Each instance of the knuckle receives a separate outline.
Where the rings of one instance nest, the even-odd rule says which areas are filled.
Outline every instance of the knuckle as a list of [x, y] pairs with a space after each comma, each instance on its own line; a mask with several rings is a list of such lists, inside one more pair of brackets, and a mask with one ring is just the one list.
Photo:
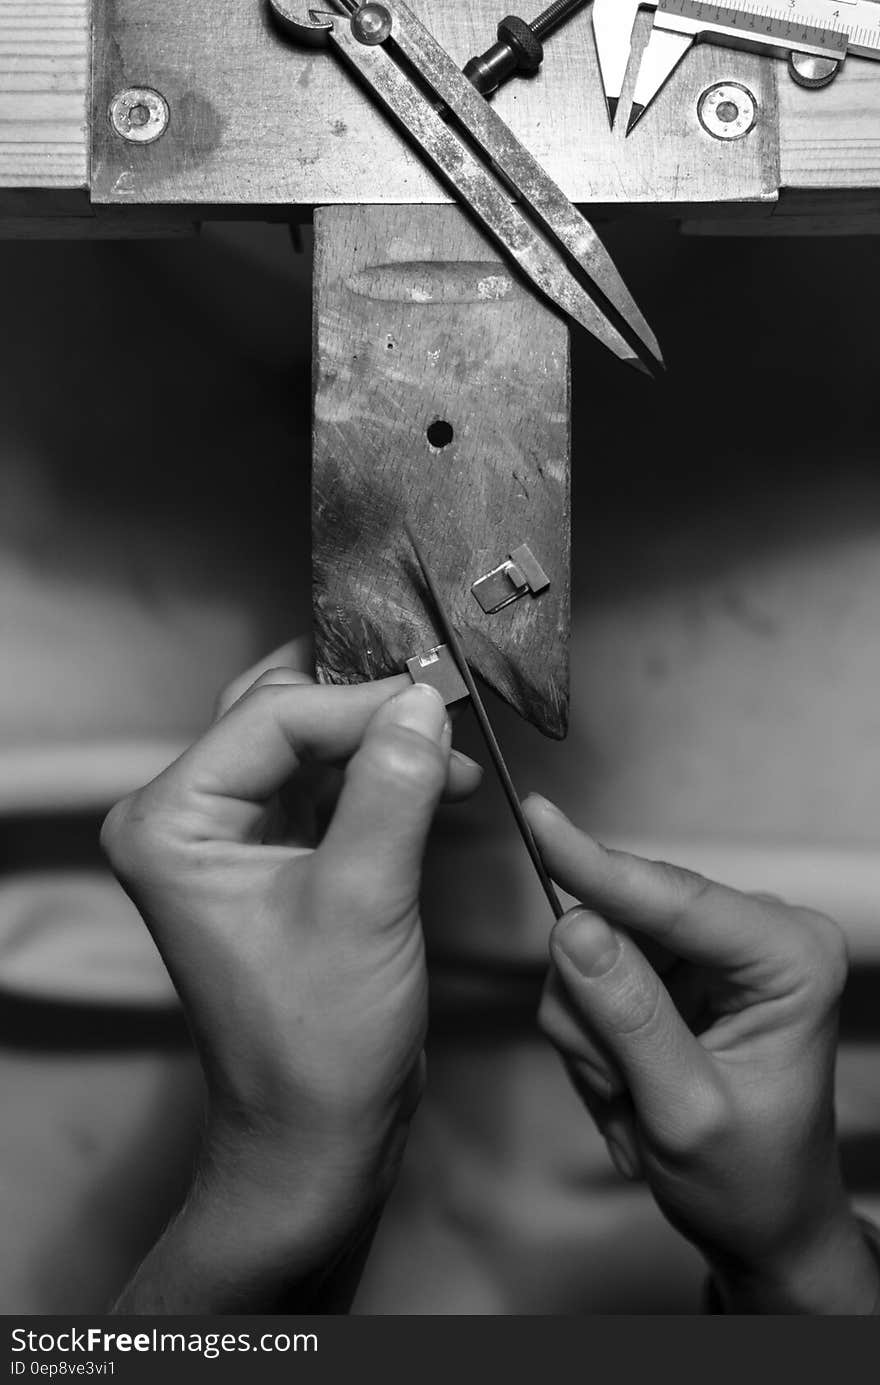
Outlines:
[[711, 880], [694, 871], [671, 866], [667, 866], [670, 882], [677, 893], [680, 901], [678, 911], [679, 917], [692, 916], [699, 913], [717, 887]]
[[145, 791], [139, 791], [128, 796], [113, 806], [105, 819], [100, 832], [100, 845], [115, 874], [122, 880], [134, 880], [152, 872], [156, 861], [167, 860], [174, 843], [162, 827], [162, 814], [158, 812]]
[[815, 1000], [830, 1007], [838, 1002], [846, 985], [849, 969], [848, 948], [843, 930], [833, 919], [821, 913], [808, 909], [798, 909], [797, 920], [801, 929], [802, 946], [800, 963], [802, 988]]
[[243, 696], [248, 702], [260, 705], [268, 715], [272, 714], [279, 701], [285, 696], [286, 690], [283, 684], [265, 682], [261, 679], [248, 687]]
[[648, 968], [622, 969], [616, 988], [615, 1011], [617, 1017], [615, 1028], [620, 1035], [629, 1039], [637, 1037], [642, 1041], [648, 1040], [657, 1029], [663, 1017], [663, 988], [657, 976]]
[[103, 852], [115, 869], [126, 853], [129, 839], [129, 807], [131, 800], [131, 795], [115, 803], [104, 819], [100, 832], [100, 845]]
[[655, 1143], [664, 1160], [672, 1166], [680, 1162], [689, 1166], [695, 1161], [709, 1164], [716, 1160], [720, 1152], [729, 1146], [732, 1131], [737, 1128], [737, 1119], [732, 1100], [722, 1087], [709, 1081], [696, 1086], [692, 1085], [682, 1097], [679, 1107], [669, 1110], [667, 1125], [655, 1131]]
[[733, 1119], [731, 1103], [726, 1093], [718, 1086], [706, 1084], [691, 1101], [688, 1118], [684, 1125], [684, 1143], [688, 1156], [707, 1159], [729, 1140]]
[[232, 706], [244, 697], [252, 697], [260, 689], [267, 687], [280, 687], [295, 684], [309, 684], [314, 682], [309, 676], [287, 666], [279, 665], [265, 670], [255, 679], [249, 674], [242, 675], [231, 681], [221, 692], [216, 699], [214, 707], [215, 720], [230, 710]]
[[282, 666], [274, 666], [261, 674], [251, 685], [251, 691], [268, 686], [289, 686], [293, 684], [306, 684], [312, 681], [308, 676], [288, 667]]
[[242, 691], [239, 682], [235, 680], [223, 688], [216, 696], [213, 706], [213, 720], [217, 720], [224, 715], [239, 698]]

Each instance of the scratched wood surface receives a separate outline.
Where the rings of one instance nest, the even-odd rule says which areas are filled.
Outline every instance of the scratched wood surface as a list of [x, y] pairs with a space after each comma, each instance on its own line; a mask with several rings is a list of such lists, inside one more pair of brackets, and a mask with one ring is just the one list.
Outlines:
[[830, 86], [820, 90], [804, 90], [790, 80], [781, 64], [778, 73], [778, 88], [781, 189], [799, 194], [794, 206], [803, 205], [809, 194], [833, 194], [825, 201], [825, 210], [832, 216], [846, 205], [849, 192], [864, 190], [880, 191], [880, 63], [850, 57]]
[[[95, 194], [121, 204], [134, 200], [235, 204], [352, 200], [422, 200], [444, 194], [399, 143], [394, 146], [397, 169], [392, 180], [384, 159], [364, 158], [378, 139], [385, 154], [395, 140], [326, 54], [299, 54], [283, 49], [266, 24], [260, 0], [223, 0], [211, 0], [211, 22], [198, 23], [198, 1], [184, 10], [168, 1], [152, 5], [149, 26], [133, 0], [0, 0], [0, 211], [30, 215], [67, 214], [74, 194], [83, 198], [89, 184], [89, 147], [92, 131], [100, 145]], [[704, 50], [689, 56], [654, 110], [630, 140], [608, 134], [601, 107], [588, 11], [548, 43], [545, 71], [532, 83], [517, 82], [497, 97], [498, 108], [571, 194], [596, 203], [695, 204], [690, 214], [711, 216], [713, 207], [782, 194], [775, 214], [863, 215], [864, 198], [880, 190], [880, 64], [851, 58], [830, 88], [805, 92], [788, 79], [781, 64]], [[693, 120], [694, 98], [714, 75], [745, 79], [758, 72], [761, 94], [773, 85], [758, 138], [726, 147], [708, 139]], [[149, 78], [174, 90], [176, 118], [159, 161], [159, 145], [135, 152], [108, 136], [105, 102], [111, 85]], [[481, 45], [498, 8], [487, 0], [436, 0], [429, 9], [439, 36], [463, 57]], [[87, 110], [90, 15], [95, 10], [98, 82], [91, 118]], [[248, 87], [251, 56], [261, 65]], [[414, 6], [426, 18], [427, 2]], [[118, 42], [116, 58], [105, 50]]]
[[[435, 570], [473, 666], [496, 691], [550, 736], [565, 734], [568, 700], [569, 566], [569, 369], [567, 328], [500, 265], [492, 247], [455, 208], [321, 208], [316, 214], [313, 497], [313, 600], [319, 677], [341, 683], [400, 672], [407, 658], [443, 641], [427, 604], [402, 525], [407, 514]], [[469, 587], [526, 541], [552, 581], [546, 593], [522, 599], [493, 615], [484, 615]], [[440, 420], [451, 440], [433, 446], [427, 432]]]
[[89, 138], [87, 104], [90, 39], [90, 0], [0, 0], [0, 189], [81, 190], [87, 188]]
[[[448, 196], [330, 51], [299, 47], [272, 26], [264, 0], [151, 0], [149, 24], [144, 22], [142, 0], [96, 0], [92, 192], [98, 202], [310, 204], [444, 201]], [[750, 203], [758, 211], [777, 194], [775, 84], [771, 66], [754, 56], [701, 47], [688, 57], [651, 115], [628, 140], [620, 128], [610, 133], [600, 84], [588, 8], [548, 41], [543, 69], [534, 81], [513, 81], [495, 98], [498, 110], [574, 201], [609, 204]], [[487, 47], [503, 10], [497, 0], [413, 0], [412, 7], [459, 63]], [[746, 139], [725, 143], [708, 137], [696, 118], [697, 98], [708, 85], [723, 78], [741, 81], [755, 93], [762, 117]], [[156, 87], [169, 100], [172, 114], [168, 132], [154, 144], [135, 146], [115, 137], [104, 116], [114, 92], [133, 84]], [[647, 13], [639, 21], [639, 45], [650, 26]]]

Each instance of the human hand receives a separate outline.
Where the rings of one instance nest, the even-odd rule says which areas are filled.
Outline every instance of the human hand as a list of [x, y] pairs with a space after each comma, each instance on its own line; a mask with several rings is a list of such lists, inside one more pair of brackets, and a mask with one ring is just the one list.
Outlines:
[[[450, 749], [451, 727], [440, 695], [404, 676], [348, 687], [321, 687], [294, 667], [269, 669], [237, 700], [238, 686], [222, 702], [228, 708], [205, 734], [156, 780], [112, 809], [101, 838], [114, 869], [144, 917], [177, 987], [204, 1069], [208, 1094], [205, 1137], [189, 1210], [208, 1207], [197, 1257], [252, 1261], [255, 1274], [275, 1248], [303, 1274], [333, 1258], [372, 1216], [390, 1186], [420, 1089], [427, 988], [418, 900], [423, 850], [438, 801], [468, 795], [480, 781], [479, 767]], [[236, 1222], [235, 1247], [222, 1246], [224, 1220]]]
[[554, 928], [550, 945], [552, 962], [540, 1009], [540, 1025], [559, 1050], [622, 1175], [647, 1181], [664, 1215], [707, 1256], [724, 1306], [731, 1311], [869, 1313], [880, 1308], [880, 1279], [842, 1185], [835, 1130], [833, 1097], [838, 1005], [847, 973], [845, 943], [838, 925], [812, 911], [726, 888], [684, 870], [601, 848], [544, 799], [533, 796], [524, 805], [551, 875], [587, 907], [570, 911]]

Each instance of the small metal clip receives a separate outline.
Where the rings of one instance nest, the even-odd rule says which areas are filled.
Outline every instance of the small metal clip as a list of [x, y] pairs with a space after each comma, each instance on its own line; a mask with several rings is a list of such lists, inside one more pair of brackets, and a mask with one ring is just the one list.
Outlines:
[[485, 613], [493, 614], [529, 593], [534, 596], [548, 588], [551, 582], [526, 543], [511, 551], [506, 561], [474, 583], [471, 590]]
[[468, 697], [468, 691], [451, 651], [446, 643], [406, 660], [406, 667], [414, 683], [426, 683], [437, 689], [442, 695], [447, 706]]

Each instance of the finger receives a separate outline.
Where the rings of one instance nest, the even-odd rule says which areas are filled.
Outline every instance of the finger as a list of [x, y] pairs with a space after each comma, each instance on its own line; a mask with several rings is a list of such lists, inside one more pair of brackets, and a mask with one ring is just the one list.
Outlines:
[[577, 1063], [571, 1062], [565, 1064], [570, 1080], [593, 1120], [606, 1145], [611, 1162], [619, 1174], [629, 1181], [636, 1181], [644, 1176], [634, 1110], [630, 1098], [624, 1093], [607, 1100], [598, 1097], [589, 1085], [584, 1085]]
[[443, 795], [443, 802], [456, 803], [468, 799], [479, 788], [483, 778], [483, 770], [481, 765], [459, 751], [452, 749], [449, 756], [447, 780]]
[[426, 838], [446, 779], [450, 725], [442, 697], [431, 687], [417, 683], [383, 706], [372, 719], [359, 749], [349, 763], [337, 809], [314, 862], [325, 905], [330, 898], [336, 906], [328, 912], [363, 918], [364, 914], [390, 922], [406, 917], [417, 906]]
[[551, 963], [542, 993], [538, 1014], [539, 1027], [573, 1072], [577, 1071], [579, 1083], [586, 1084], [596, 1097], [606, 1100], [623, 1090], [623, 1083], [619, 1072], [586, 1026], [582, 1015], [576, 1011], [555, 965]]
[[[443, 802], [456, 803], [470, 798], [482, 782], [483, 769], [477, 762], [461, 752], [452, 749], [446, 744], [444, 748], [449, 750], [448, 774], [442, 797]], [[321, 800], [319, 805], [327, 822], [335, 806], [341, 787], [341, 779], [334, 778], [332, 767], [314, 766], [315, 773], [310, 776], [310, 787]], [[253, 684], [253, 688], [286, 684], [310, 685], [315, 682], [309, 675], [286, 668], [273, 668], [263, 673]], [[322, 777], [332, 776], [330, 789], [318, 790]], [[445, 737], [447, 742], [451, 739], [451, 724]]]
[[152, 784], [151, 791], [172, 797], [206, 795], [263, 803], [273, 796], [295, 773], [303, 759], [331, 764], [347, 761], [357, 748], [373, 714], [397, 693], [412, 684], [405, 674], [390, 679], [348, 686], [330, 686], [269, 683], [253, 688], [232, 705], [228, 712]]
[[279, 668], [288, 668], [306, 676], [306, 681], [314, 681], [314, 668], [312, 638], [310, 634], [303, 634], [286, 643], [263, 658], [250, 668], [233, 679], [220, 693], [215, 704], [215, 720], [221, 716], [268, 670]]
[[794, 927], [783, 910], [681, 868], [604, 848], [576, 827], [549, 801], [532, 794], [523, 804], [551, 876], [567, 891], [619, 925], [642, 932], [680, 956], [709, 965], [735, 968], [789, 956]]
[[623, 1078], [639, 1112], [658, 1139], [671, 1138], [686, 1125], [688, 1114], [714, 1086], [709, 1058], [678, 1013], [664, 985], [628, 935], [609, 926], [599, 915], [581, 908], [568, 912], [556, 925], [551, 936], [551, 954], [574, 1013], [608, 1055]]

